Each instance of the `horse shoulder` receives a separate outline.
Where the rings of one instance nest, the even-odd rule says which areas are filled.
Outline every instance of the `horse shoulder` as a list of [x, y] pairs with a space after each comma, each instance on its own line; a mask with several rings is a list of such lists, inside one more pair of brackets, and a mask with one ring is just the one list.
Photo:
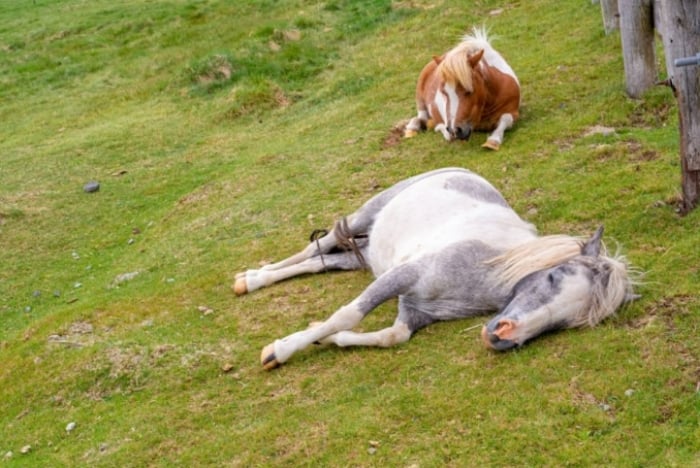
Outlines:
[[503, 114], [510, 114], [513, 118], [513, 122], [519, 118], [520, 97], [520, 85], [513, 76], [509, 75], [494, 67], [485, 64], [485, 81], [488, 97], [482, 115], [482, 121], [478, 130], [491, 130], [496, 127], [500, 118]]
[[412, 262], [421, 273], [407, 295], [409, 303], [413, 304], [414, 308], [439, 320], [448, 320], [485, 313], [497, 309], [504, 300], [508, 292], [503, 289], [493, 271], [493, 267], [485, 262], [501, 252], [482, 241], [468, 240], [453, 243], [439, 251], [424, 256]]

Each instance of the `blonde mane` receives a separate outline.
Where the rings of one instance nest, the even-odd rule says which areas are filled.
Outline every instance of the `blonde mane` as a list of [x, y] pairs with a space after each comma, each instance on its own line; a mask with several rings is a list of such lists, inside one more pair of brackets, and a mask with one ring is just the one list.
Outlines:
[[458, 83], [466, 90], [470, 92], [473, 91], [473, 82], [472, 75], [473, 71], [466, 57], [480, 50], [490, 46], [488, 37], [485, 28], [480, 28], [474, 27], [471, 35], [465, 35], [460, 43], [445, 54], [437, 69], [443, 81], [450, 83]]
[[472, 69], [467, 59], [468, 47], [464, 42], [446, 53], [439, 65], [437, 70], [444, 82], [449, 83], [458, 83], [467, 91], [472, 92], [473, 88]]
[[633, 287], [637, 282], [630, 274], [630, 268], [625, 257], [618, 254], [609, 256], [605, 247], [601, 244], [601, 254], [597, 257], [581, 255], [581, 249], [586, 239], [562, 235], [555, 235], [541, 237], [516, 247], [485, 262], [497, 268], [498, 274], [505, 285], [512, 289], [519, 280], [536, 271], [550, 268], [575, 258], [589, 267], [604, 272], [599, 276], [607, 281], [594, 281], [589, 307], [582, 309], [581, 314], [573, 319], [570, 327], [594, 326], [607, 317], [611, 315], [627, 300], [633, 296]]

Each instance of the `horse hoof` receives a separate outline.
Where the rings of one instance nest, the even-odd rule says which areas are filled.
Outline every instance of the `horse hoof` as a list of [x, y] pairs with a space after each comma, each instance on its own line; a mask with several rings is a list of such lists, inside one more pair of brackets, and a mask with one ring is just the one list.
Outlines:
[[418, 133], [414, 130], [405, 130], [404, 134], [404, 138], [411, 138], [416, 136], [417, 134]]
[[263, 348], [260, 359], [262, 365], [265, 370], [271, 370], [279, 366], [280, 364], [277, 360], [274, 350], [274, 343], [271, 343]]
[[434, 130], [434, 129], [436, 125], [435, 121], [432, 119], [428, 119], [426, 123], [426, 126], [428, 130]]
[[500, 147], [500, 143], [496, 141], [492, 140], [487, 140], [481, 147], [497, 151]]
[[241, 276], [243, 277], [237, 277], [233, 286], [233, 290], [236, 295], [239, 296], [247, 293], [248, 292], [246, 279], [245, 276]]

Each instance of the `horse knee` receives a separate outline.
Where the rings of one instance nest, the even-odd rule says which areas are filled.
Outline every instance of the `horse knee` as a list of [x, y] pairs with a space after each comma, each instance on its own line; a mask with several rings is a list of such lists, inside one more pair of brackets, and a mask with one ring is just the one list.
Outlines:
[[403, 343], [409, 340], [412, 335], [412, 332], [406, 324], [400, 322], [391, 327], [387, 331], [389, 332], [386, 340], [387, 346], [391, 346]]

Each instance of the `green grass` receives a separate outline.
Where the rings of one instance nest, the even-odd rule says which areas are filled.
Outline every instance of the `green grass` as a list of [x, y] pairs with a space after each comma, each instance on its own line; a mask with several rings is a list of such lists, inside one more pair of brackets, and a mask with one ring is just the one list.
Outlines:
[[[700, 463], [700, 382], [698, 211], [681, 218], [675, 211], [680, 191], [677, 110], [669, 89], [653, 89], [639, 102], [625, 97], [619, 35], [604, 36], [599, 7], [588, 2], [541, 0], [526, 2], [391, 2], [383, 0], [307, 2], [293, 0], [126, 2], [35, 1], [4, 2], [0, 11], [0, 404], [0, 457], [7, 466], [250, 466], [255, 465], [388, 466], [548, 465], [691, 466]], [[605, 223], [608, 245], [619, 243], [631, 261], [646, 273], [640, 299], [597, 328], [550, 334], [512, 353], [487, 353], [477, 336], [481, 318], [436, 325], [418, 333], [409, 343], [390, 349], [309, 349], [275, 372], [263, 372], [257, 359], [263, 345], [325, 317], [359, 293], [372, 279], [366, 272], [306, 276], [236, 299], [230, 289], [235, 273], [298, 251], [314, 228], [327, 227], [378, 191], [412, 174], [452, 165], [468, 167], [490, 179], [521, 214], [545, 233], [588, 234]], [[471, 25], [486, 23], [523, 85], [522, 117], [497, 153], [480, 150], [485, 134], [451, 145], [432, 132], [399, 143], [390, 140], [392, 126], [414, 114], [413, 92], [418, 72], [429, 58], [450, 48]], [[377, 308], [361, 325], [367, 331], [388, 325], [396, 315], [394, 301]], [[594, 124], [616, 128], [612, 136], [586, 134]], [[90, 180], [100, 181], [101, 191], [88, 195], [81, 189]]]

